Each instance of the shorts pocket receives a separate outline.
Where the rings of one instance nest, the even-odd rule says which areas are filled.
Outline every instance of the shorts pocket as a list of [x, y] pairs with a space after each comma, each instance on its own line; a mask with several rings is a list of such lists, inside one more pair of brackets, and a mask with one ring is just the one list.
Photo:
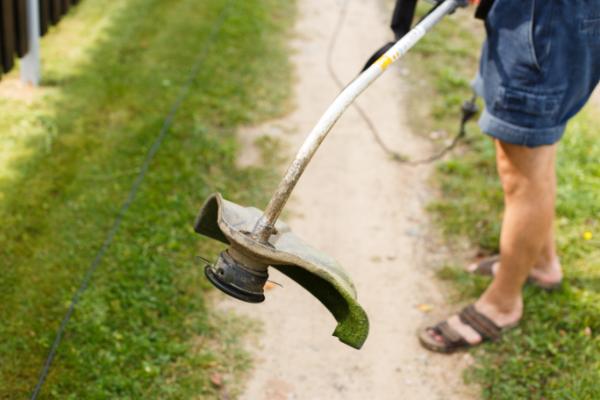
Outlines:
[[560, 109], [565, 90], [560, 90], [544, 93], [534, 93], [518, 89], [506, 87], [500, 87], [494, 102], [493, 107], [495, 111], [507, 111], [536, 116], [544, 116], [548, 117], [556, 115]]
[[534, 38], [535, 31], [534, 20], [539, 7], [538, 4], [540, 0], [496, 0], [493, 5], [486, 21], [486, 27], [489, 41], [494, 49], [500, 52], [499, 57], [503, 60], [504, 68], [508, 70], [516, 69], [518, 75], [525, 78], [530, 77], [532, 72], [540, 74], [541, 70], [540, 64], [536, 50], [536, 44]]
[[542, 69], [540, 65], [539, 58], [536, 52], [536, 48], [535, 31], [535, 24], [537, 15], [536, 14], [536, 0], [531, 0], [530, 20], [529, 21], [527, 41], [529, 46], [529, 50], [530, 52], [533, 65], [540, 71]]

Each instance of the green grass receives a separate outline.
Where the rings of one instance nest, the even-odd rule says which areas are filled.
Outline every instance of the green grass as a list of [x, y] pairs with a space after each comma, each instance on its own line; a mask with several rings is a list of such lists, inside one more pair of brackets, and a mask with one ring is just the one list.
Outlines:
[[[572, 121], [559, 147], [558, 170], [557, 238], [560, 257], [565, 270], [565, 286], [559, 291], [551, 294], [529, 287], [525, 290], [526, 312], [520, 327], [508, 333], [500, 343], [486, 345], [472, 351], [477, 363], [466, 372], [467, 381], [480, 384], [484, 399], [600, 399], [600, 163], [600, 137], [598, 112], [591, 105]], [[472, 125], [469, 131], [468, 141], [447, 161], [438, 164], [434, 182], [440, 193], [439, 198], [430, 205], [432, 215], [450, 243], [458, 243], [466, 239], [481, 252], [492, 253], [497, 251], [502, 205], [502, 192], [495, 171], [493, 143]], [[412, 52], [413, 71], [421, 70], [420, 76], [428, 81], [424, 87], [418, 88], [419, 92], [429, 91], [434, 100], [419, 109], [420, 121], [416, 122], [421, 128], [455, 130], [458, 122], [460, 101], [469, 97], [468, 81], [475, 74], [479, 47], [484, 34], [482, 30], [473, 30], [468, 14], [462, 13], [445, 21]], [[450, 265], [440, 271], [440, 276], [452, 282], [455, 291], [454, 302], [474, 299], [483, 291], [489, 280], [468, 275], [457, 262], [449, 260]]]
[[[0, 372], [0, 399], [24, 398], [30, 395], [60, 322], [83, 275], [101, 245], [151, 145], [214, 24], [229, 0], [129, 0], [121, 2], [86, 0], [43, 40], [44, 87], [31, 102], [6, 98], [0, 99], [0, 216]], [[214, 245], [194, 234], [191, 225], [206, 195], [219, 190], [228, 198], [242, 203], [263, 204], [270, 174], [259, 168], [240, 169], [235, 166], [237, 147], [234, 135], [237, 127], [281, 115], [288, 107], [290, 75], [285, 42], [286, 30], [294, 11], [293, 2], [278, 0], [233, 0], [223, 27], [177, 116], [112, 244], [70, 321], [41, 398], [72, 399], [215, 398], [219, 390], [233, 397], [238, 389], [234, 382], [250, 364], [238, 341], [248, 322], [226, 320], [207, 309], [206, 293], [208, 289], [197, 254], [210, 258], [219, 250]], [[214, 372], [225, 376], [224, 388], [215, 387], [209, 380]]]

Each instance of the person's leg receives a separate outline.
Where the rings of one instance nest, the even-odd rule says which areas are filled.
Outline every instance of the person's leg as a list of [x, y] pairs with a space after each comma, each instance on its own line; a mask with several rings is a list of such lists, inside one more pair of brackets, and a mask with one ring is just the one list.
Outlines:
[[542, 253], [553, 226], [556, 185], [555, 170], [556, 145], [529, 148], [496, 141], [497, 167], [504, 191], [505, 207], [500, 243], [501, 258], [499, 270], [492, 283], [477, 303], [477, 308], [485, 314], [486, 309], [493, 313], [497, 313], [499, 318], [504, 313], [510, 319], [516, 315], [520, 318], [522, 303], [522, 287], [530, 272]]
[[[496, 141], [497, 159], [497, 167], [504, 191], [505, 209], [500, 243], [501, 255], [500, 266], [491, 284], [475, 304], [476, 309], [501, 327], [514, 324], [521, 318], [523, 305], [522, 300], [522, 288], [533, 267], [544, 255], [548, 259], [555, 259], [554, 245], [549, 243], [552, 233], [556, 189], [555, 168], [556, 145], [529, 148]], [[467, 325], [463, 324], [456, 315], [448, 319], [449, 325], [470, 343], [478, 343], [481, 339], [480, 335]], [[430, 331], [431, 336], [441, 341], [441, 337]]]
[[[560, 261], [556, 251], [554, 229], [553, 227], [548, 230], [542, 249], [533, 266], [530, 272], [529, 277], [533, 278], [538, 284], [538, 286], [542, 285], [551, 286], [562, 281], [563, 276]], [[479, 267], [479, 262], [475, 262], [466, 267], [469, 272], [475, 272]], [[500, 261], [496, 261], [491, 267], [492, 275], [496, 274], [500, 265]]]

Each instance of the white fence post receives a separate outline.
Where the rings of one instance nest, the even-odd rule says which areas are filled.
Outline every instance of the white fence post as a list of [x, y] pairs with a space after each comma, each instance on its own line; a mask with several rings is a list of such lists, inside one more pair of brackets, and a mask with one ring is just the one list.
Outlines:
[[28, 83], [37, 86], [39, 85], [41, 68], [40, 57], [40, 48], [39, 44], [40, 38], [40, 30], [39, 9], [38, 0], [27, 0], [27, 16], [29, 49], [27, 54], [22, 58], [20, 63], [21, 69], [21, 79], [24, 83]]

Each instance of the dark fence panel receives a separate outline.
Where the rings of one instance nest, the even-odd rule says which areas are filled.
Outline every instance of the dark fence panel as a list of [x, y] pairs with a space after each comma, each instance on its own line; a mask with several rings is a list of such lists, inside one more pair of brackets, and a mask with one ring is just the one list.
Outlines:
[[[23, 57], [28, 51], [28, 33], [27, 6], [27, 0], [0, 0], [0, 72], [6, 73], [14, 67], [14, 57]], [[71, 7], [79, 2], [78, 0], [38, 0], [40, 17], [40, 35], [45, 35], [51, 25], [55, 25], [60, 21], [61, 17], [67, 13]]]
[[15, 43], [16, 43], [15, 36], [15, 28], [13, 0], [1, 0], [0, 17], [0, 39], [2, 51], [2, 72], [8, 72], [14, 65]]
[[62, 0], [51, 0], [51, 8], [50, 19], [52, 24], [54, 25], [58, 23], [62, 15]]
[[40, 35], [43, 36], [47, 33], [50, 23], [50, 0], [39, 0], [40, 22]]
[[26, 0], [14, 0], [15, 21], [16, 41], [16, 53], [18, 57], [23, 57], [29, 51], [28, 44], [28, 34]]

